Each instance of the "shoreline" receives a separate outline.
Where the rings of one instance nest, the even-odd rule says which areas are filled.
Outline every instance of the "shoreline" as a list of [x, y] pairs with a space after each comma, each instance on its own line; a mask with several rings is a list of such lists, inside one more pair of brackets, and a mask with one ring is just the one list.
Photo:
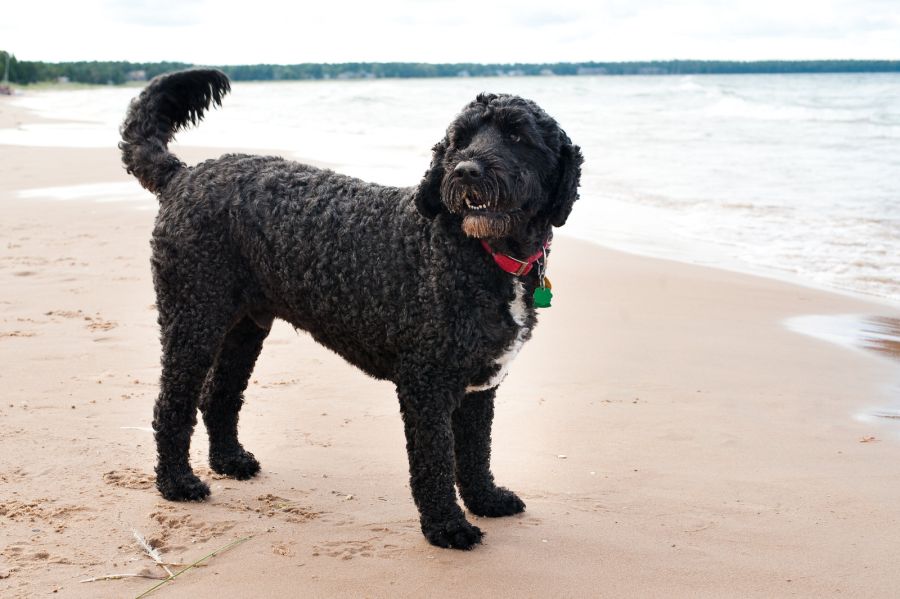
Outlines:
[[613, 242], [605, 242], [579, 235], [568, 235], [563, 231], [560, 235], [568, 236], [602, 248], [647, 258], [663, 260], [683, 264], [721, 270], [727, 272], [765, 279], [849, 298], [882, 306], [889, 310], [900, 310], [900, 299], [893, 300], [889, 297], [810, 281], [776, 268], [739, 262], [733, 259], [728, 263], [721, 261], [713, 263], [701, 262], [688, 256], [663, 255], [664, 247], [655, 253], [651, 250], [643, 250], [638, 246], [630, 246]]
[[162, 501], [153, 487], [154, 446], [149, 427], [159, 374], [159, 345], [148, 257], [153, 210], [135, 210], [133, 204], [17, 197], [19, 189], [126, 180], [114, 148], [92, 151], [0, 146], [0, 231], [5, 249], [0, 267], [0, 361], [13, 367], [0, 371], [0, 455], [9, 456], [0, 477], [0, 596], [137, 596], [156, 581], [129, 579], [80, 584], [79, 580], [114, 573], [161, 572], [132, 539], [136, 529], [170, 561], [189, 563], [246, 535], [254, 537], [172, 582], [175, 594], [214, 599], [224, 587], [237, 596], [290, 596], [300, 588], [310, 596], [418, 597], [486, 593], [525, 596], [755, 597], [894, 596], [900, 552], [891, 523], [900, 521], [900, 481], [895, 464], [900, 440], [889, 424], [861, 422], [852, 415], [884, 398], [897, 373], [896, 364], [787, 330], [784, 319], [807, 314], [864, 314], [900, 319], [900, 311], [859, 299], [756, 276], [625, 253], [559, 235], [550, 264], [555, 298], [498, 392], [492, 463], [498, 482], [519, 492], [529, 507], [520, 517], [474, 520], [487, 534], [484, 545], [471, 552], [440, 551], [423, 541], [409, 490], [402, 426], [393, 386], [369, 379], [303, 334], [278, 321], [254, 372], [241, 415], [241, 438], [262, 462], [261, 476], [245, 482], [216, 476], [208, 469], [205, 430], [198, 424], [190, 453], [195, 470], [212, 485], [213, 497], [199, 504]]

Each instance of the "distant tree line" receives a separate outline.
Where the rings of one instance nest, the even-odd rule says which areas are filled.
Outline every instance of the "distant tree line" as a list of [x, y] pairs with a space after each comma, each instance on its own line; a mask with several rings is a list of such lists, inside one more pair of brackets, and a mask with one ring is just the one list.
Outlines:
[[141, 63], [134, 63], [123, 61], [87, 61], [56, 63], [51, 63], [36, 61], [21, 61], [5, 51], [0, 50], [0, 78], [4, 74], [8, 60], [8, 80], [12, 83], [25, 84], [41, 82], [65, 80], [73, 82], [96, 84], [118, 84], [128, 82], [130, 73], [133, 78], [138, 78], [143, 70], [143, 78], [151, 78], [161, 73], [190, 67], [190, 64], [173, 62]]
[[[236, 81], [254, 81], [320, 79], [453, 77], [463, 76], [610, 75], [746, 74], [900, 72], [900, 61], [876, 60], [764, 61], [715, 61], [674, 60], [670, 61], [614, 62], [478, 64], [474, 63], [439, 64], [417, 63], [307, 63], [288, 65], [267, 64], [218, 66]], [[10, 82], [22, 84], [50, 81], [65, 81], [94, 84], [118, 84], [149, 79], [161, 73], [196, 66], [186, 63], [172, 62], [138, 63], [123, 61], [87, 61], [56, 63], [21, 61], [4, 51], [0, 51], [0, 73], [6, 73]]]

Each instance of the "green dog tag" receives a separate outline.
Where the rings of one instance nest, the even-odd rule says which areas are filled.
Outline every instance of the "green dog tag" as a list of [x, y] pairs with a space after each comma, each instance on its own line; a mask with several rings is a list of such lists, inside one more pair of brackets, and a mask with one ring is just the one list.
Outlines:
[[550, 289], [546, 287], [539, 287], [535, 289], [533, 296], [535, 308], [547, 308], [551, 307], [552, 293]]

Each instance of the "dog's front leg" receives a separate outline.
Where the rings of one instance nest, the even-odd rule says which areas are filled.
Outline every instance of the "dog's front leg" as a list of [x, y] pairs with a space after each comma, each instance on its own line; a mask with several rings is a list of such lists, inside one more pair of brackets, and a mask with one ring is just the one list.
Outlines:
[[516, 494], [505, 488], [496, 486], [490, 467], [491, 443], [491, 429], [494, 412], [495, 388], [489, 390], [467, 394], [459, 407], [454, 411], [452, 420], [455, 449], [456, 478], [460, 494], [468, 509], [478, 516], [496, 517], [516, 514], [525, 510], [525, 504]]
[[470, 549], [480, 542], [483, 535], [480, 529], [469, 523], [457, 503], [454, 485], [454, 446], [451, 415], [462, 394], [462, 390], [457, 394], [448, 390], [439, 389], [427, 383], [435, 381], [434, 377], [420, 377], [421, 384], [398, 384], [398, 391], [405, 428], [410, 468], [410, 484], [413, 497], [420, 514], [420, 522], [423, 533], [430, 543], [447, 548]]

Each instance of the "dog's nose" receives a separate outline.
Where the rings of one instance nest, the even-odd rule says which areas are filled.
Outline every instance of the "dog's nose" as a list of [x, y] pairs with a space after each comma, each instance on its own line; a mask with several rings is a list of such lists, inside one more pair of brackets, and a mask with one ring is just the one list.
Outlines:
[[482, 175], [483, 171], [480, 165], [473, 161], [465, 161], [458, 163], [454, 170], [455, 175], [468, 182], [479, 179]]

